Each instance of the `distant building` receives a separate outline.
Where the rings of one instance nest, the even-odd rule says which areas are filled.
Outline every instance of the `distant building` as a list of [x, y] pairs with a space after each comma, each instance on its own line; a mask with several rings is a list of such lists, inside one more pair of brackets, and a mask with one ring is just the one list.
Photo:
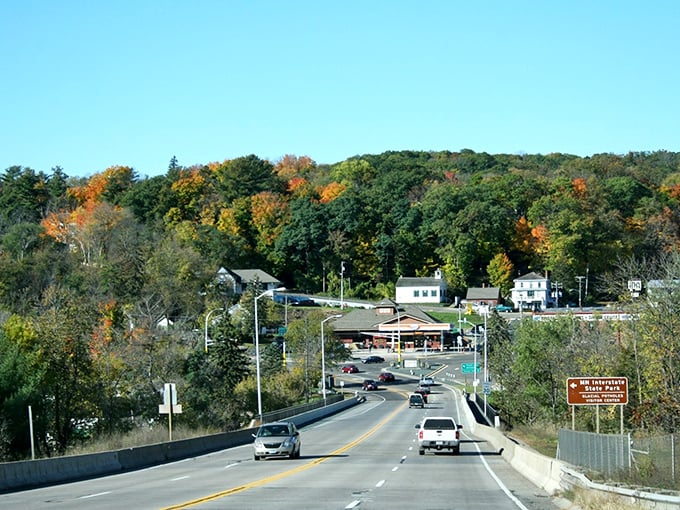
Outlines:
[[549, 277], [532, 272], [514, 279], [514, 286], [511, 290], [511, 299], [516, 309], [529, 309], [539, 311], [552, 306], [551, 289]]
[[435, 350], [444, 348], [447, 340], [451, 346], [452, 337], [449, 333], [454, 325], [447, 323], [441, 323], [416, 305], [401, 305], [389, 299], [385, 299], [369, 309], [356, 308], [333, 322], [333, 330], [343, 343], [363, 347], [371, 346], [381, 348], [390, 348], [410, 350], [429, 348]]
[[281, 287], [282, 282], [263, 271], [258, 269], [233, 269], [229, 270], [221, 266], [217, 273], [217, 279], [219, 283], [226, 286], [235, 294], [239, 295], [243, 294], [252, 283], [258, 281], [262, 290], [272, 290]]
[[441, 270], [436, 270], [433, 277], [426, 277], [422, 278], [416, 277], [399, 277], [395, 285], [396, 301], [402, 303], [439, 303], [446, 302], [447, 287], [446, 282], [443, 278]]
[[501, 298], [500, 287], [470, 287], [467, 291], [466, 298], [463, 304], [477, 310], [480, 307], [488, 307], [489, 310], [500, 303]]

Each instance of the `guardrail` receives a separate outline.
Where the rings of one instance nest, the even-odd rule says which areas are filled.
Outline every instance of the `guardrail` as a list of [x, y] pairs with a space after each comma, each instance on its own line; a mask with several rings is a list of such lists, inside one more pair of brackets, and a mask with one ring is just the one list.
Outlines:
[[[253, 439], [251, 434], [257, 431], [255, 427], [240, 430], [181, 440], [99, 453], [4, 463], [0, 463], [0, 492], [6, 492], [109, 475], [179, 460], [250, 443]], [[345, 399], [340, 395], [341, 400], [324, 406], [322, 401], [313, 409], [306, 408], [297, 414], [288, 416], [299, 428], [347, 409], [364, 400], [354, 397]]]

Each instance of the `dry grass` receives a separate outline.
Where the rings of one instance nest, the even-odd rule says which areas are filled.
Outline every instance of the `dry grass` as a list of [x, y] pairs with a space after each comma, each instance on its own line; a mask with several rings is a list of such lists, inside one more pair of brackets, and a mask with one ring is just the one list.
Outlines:
[[507, 432], [508, 436], [546, 456], [555, 458], [556, 456], [558, 441], [558, 429], [552, 425], [546, 424], [539, 427], [533, 427], [522, 425], [514, 427], [511, 431]]
[[[151, 428], [136, 429], [127, 434], [121, 435], [120, 434], [100, 437], [90, 442], [72, 447], [68, 450], [67, 455], [77, 455], [110, 451], [134, 447], [161, 443], [169, 441], [169, 431], [164, 425], [159, 425]], [[178, 440], [204, 436], [221, 432], [220, 430], [202, 429], [191, 429], [181, 426], [173, 428], [172, 440]]]

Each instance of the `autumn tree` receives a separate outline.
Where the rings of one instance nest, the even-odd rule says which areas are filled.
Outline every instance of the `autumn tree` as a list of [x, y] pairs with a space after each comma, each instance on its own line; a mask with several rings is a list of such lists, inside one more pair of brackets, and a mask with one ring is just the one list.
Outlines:
[[492, 258], [487, 268], [487, 272], [489, 276], [489, 281], [491, 285], [500, 288], [501, 294], [504, 297], [508, 295], [514, 284], [514, 268], [512, 263], [508, 256], [504, 253], [500, 253]]

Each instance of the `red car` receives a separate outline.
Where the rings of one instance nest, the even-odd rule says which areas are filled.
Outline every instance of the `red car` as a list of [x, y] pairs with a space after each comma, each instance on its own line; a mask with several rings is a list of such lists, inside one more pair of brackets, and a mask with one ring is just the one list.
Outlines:
[[394, 382], [395, 380], [395, 375], [389, 372], [381, 372], [378, 378], [380, 382]]
[[376, 381], [372, 380], [365, 380], [363, 383], [363, 390], [366, 391], [373, 391], [378, 390], [378, 385]]
[[349, 364], [342, 367], [342, 369], [341, 369], [343, 373], [358, 373], [359, 371], [358, 367], [357, 366], [353, 364]]

